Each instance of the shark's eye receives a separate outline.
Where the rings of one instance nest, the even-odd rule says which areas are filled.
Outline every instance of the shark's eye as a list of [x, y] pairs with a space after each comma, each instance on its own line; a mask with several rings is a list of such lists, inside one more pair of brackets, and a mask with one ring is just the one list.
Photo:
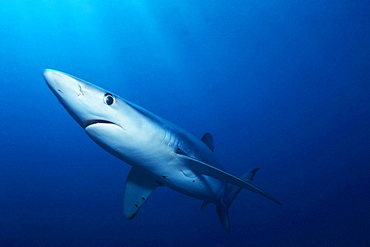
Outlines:
[[114, 102], [114, 96], [112, 94], [108, 93], [107, 92], [104, 96], [104, 102], [108, 105], [112, 105]]

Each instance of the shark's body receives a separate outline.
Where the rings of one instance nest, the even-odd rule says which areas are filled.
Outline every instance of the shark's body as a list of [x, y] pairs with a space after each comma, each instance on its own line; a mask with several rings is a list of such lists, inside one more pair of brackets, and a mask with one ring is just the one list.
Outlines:
[[96, 143], [108, 152], [132, 166], [126, 182], [124, 196], [124, 215], [131, 220], [155, 188], [159, 186], [166, 186], [184, 194], [204, 201], [202, 209], [209, 203], [214, 203], [223, 226], [226, 231], [230, 229], [228, 213], [228, 208], [239, 191], [244, 188], [264, 196], [280, 204], [279, 202], [266, 193], [247, 182], [253, 179], [254, 174], [258, 169], [253, 170], [246, 174], [242, 178], [238, 178], [224, 171], [221, 165], [214, 154], [213, 137], [207, 133], [200, 139], [196, 138], [192, 134], [144, 109], [90, 83], [54, 70], [45, 70], [44, 77], [49, 87], [70, 114]]

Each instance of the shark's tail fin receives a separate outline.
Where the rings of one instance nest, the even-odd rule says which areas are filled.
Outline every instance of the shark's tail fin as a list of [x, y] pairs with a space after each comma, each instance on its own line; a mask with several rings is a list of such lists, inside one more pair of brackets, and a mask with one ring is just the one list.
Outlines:
[[[242, 189], [243, 188], [233, 185], [228, 184], [228, 188], [224, 200], [217, 204], [216, 206], [216, 210], [223, 228], [228, 232], [230, 232], [230, 224], [229, 220], [228, 209], [232, 203], [236, 196]], [[241, 179], [245, 180], [246, 181], [252, 181], [255, 174], [259, 169], [260, 168], [255, 168], [242, 176]], [[205, 201], [202, 206], [202, 210], [206, 207], [207, 203]]]

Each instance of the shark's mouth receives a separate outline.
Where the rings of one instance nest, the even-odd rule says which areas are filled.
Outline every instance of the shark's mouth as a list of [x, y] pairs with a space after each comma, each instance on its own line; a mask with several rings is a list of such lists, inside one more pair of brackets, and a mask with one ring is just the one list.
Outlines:
[[85, 122], [85, 128], [87, 128], [87, 127], [92, 125], [101, 123], [110, 124], [115, 124], [115, 123], [105, 120], [100, 120], [94, 119], [96, 120], [89, 120]]

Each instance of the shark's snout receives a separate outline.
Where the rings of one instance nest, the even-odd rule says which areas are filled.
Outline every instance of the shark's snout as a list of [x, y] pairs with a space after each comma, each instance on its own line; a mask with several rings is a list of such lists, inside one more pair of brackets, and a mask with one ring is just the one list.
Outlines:
[[60, 79], [57, 78], [61, 78], [62, 73], [55, 70], [47, 69], [46, 69], [43, 74], [46, 82], [48, 85], [50, 87], [54, 89], [57, 85], [60, 85]]
[[81, 85], [80, 85], [78, 80], [75, 78], [67, 74], [54, 70], [50, 69], [46, 69], [43, 74], [46, 82], [49, 87], [58, 98], [65, 94], [73, 95], [77, 96], [81, 95]]
[[94, 125], [98, 126], [100, 124], [114, 124], [115, 120], [110, 121], [112, 117], [114, 109], [112, 106], [116, 102], [116, 98], [110, 93], [90, 83], [65, 73], [50, 69], [46, 69], [43, 74], [47, 84], [59, 101], [76, 121], [79, 125], [85, 129], [90, 126]]

